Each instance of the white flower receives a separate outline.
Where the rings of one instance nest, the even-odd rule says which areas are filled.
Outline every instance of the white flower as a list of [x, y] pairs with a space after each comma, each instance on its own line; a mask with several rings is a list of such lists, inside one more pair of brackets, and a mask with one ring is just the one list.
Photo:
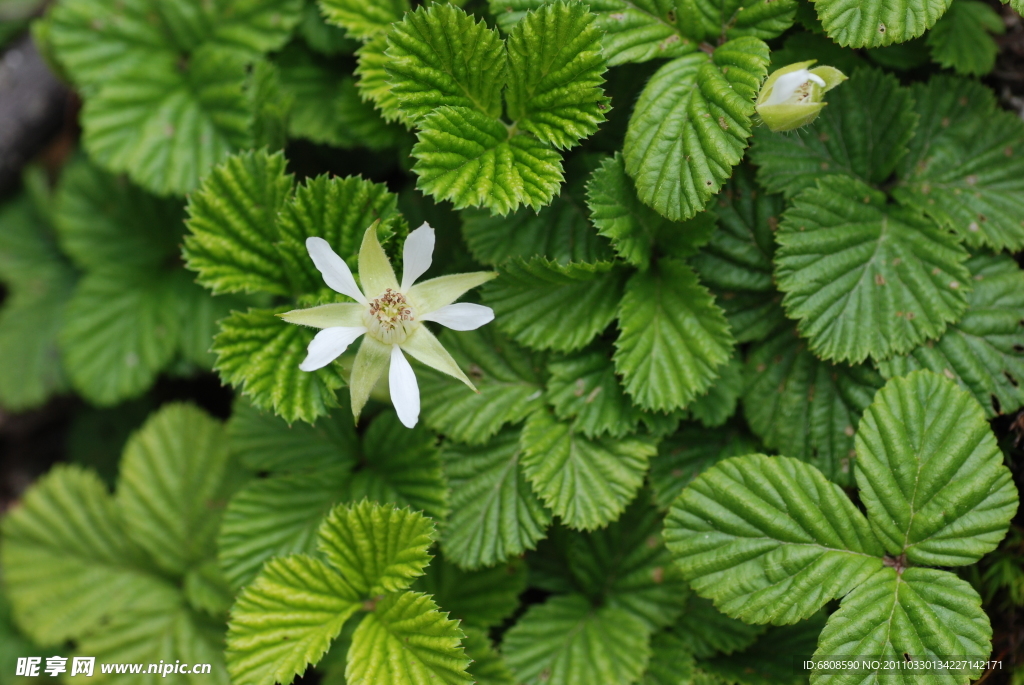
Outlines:
[[330, 288], [353, 299], [357, 303], [339, 303], [292, 311], [278, 315], [288, 322], [322, 329], [310, 343], [300, 369], [309, 372], [322, 368], [337, 358], [359, 337], [366, 334], [354, 361], [350, 382], [353, 414], [357, 420], [377, 380], [388, 368], [391, 398], [401, 422], [410, 429], [417, 423], [420, 410], [419, 390], [413, 370], [403, 352], [432, 367], [461, 380], [476, 392], [475, 387], [436, 338], [422, 323], [430, 320], [455, 330], [473, 330], [493, 320], [493, 311], [488, 307], [470, 303], [452, 303], [465, 292], [495, 277], [493, 271], [443, 276], [414, 285], [415, 281], [430, 268], [435, 241], [434, 230], [426, 223], [410, 233], [404, 245], [402, 281], [399, 285], [389, 260], [376, 237], [376, 223], [365, 232], [358, 258], [361, 290], [346, 264], [322, 238], [312, 237], [306, 240], [307, 251]]
[[774, 132], [782, 132], [797, 129], [814, 121], [827, 103], [823, 101], [824, 94], [842, 83], [847, 78], [840, 70], [827, 66], [809, 68], [815, 62], [811, 60], [788, 65], [772, 73], [762, 86], [755, 104], [755, 109], [762, 121]]

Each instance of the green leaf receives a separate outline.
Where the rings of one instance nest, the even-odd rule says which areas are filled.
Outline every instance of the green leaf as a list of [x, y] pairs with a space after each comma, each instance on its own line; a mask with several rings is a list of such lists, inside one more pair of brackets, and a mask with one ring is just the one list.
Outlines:
[[369, 40], [387, 31], [392, 23], [400, 21], [404, 13], [410, 9], [409, 0], [375, 0], [371, 2], [364, 0], [319, 0], [320, 9], [328, 21], [345, 29], [348, 36], [360, 40]]
[[412, 169], [419, 176], [417, 188], [437, 199], [451, 201], [457, 210], [467, 207], [487, 207], [492, 213], [504, 215], [525, 204], [537, 211], [553, 199], [563, 178], [560, 154], [548, 145], [525, 133], [514, 133], [502, 122], [472, 109], [461, 107], [441, 107], [426, 115], [419, 123], [418, 141], [411, 151], [416, 162]]
[[501, 118], [502, 111], [502, 90], [505, 84], [506, 54], [504, 45], [498, 32], [454, 5], [435, 3], [405, 14], [404, 19], [388, 32], [387, 71], [390, 76], [391, 92], [407, 120], [418, 124], [431, 112], [443, 106], [473, 109], [493, 119]]
[[104, 484], [94, 473], [72, 465], [58, 465], [40, 479], [3, 521], [2, 559], [5, 581], [17, 622], [32, 640], [43, 645], [53, 645], [87, 634], [120, 613], [142, 611], [152, 607], [165, 607], [176, 600], [172, 585], [149, 572], [143, 552], [124, 534], [116, 507]]
[[624, 149], [626, 169], [635, 181], [639, 198], [668, 219], [681, 220], [697, 215], [731, 175], [732, 169], [740, 160], [752, 131], [753, 99], [767, 71], [768, 47], [757, 38], [738, 38], [717, 47], [712, 58], [700, 52], [677, 59], [663, 66], [650, 80], [641, 94], [629, 123]]
[[744, 387], [744, 380], [742, 376], [742, 364], [735, 356], [718, 370], [720, 377], [711, 387], [707, 393], [696, 398], [688, 407], [691, 417], [699, 421], [707, 427], [715, 427], [724, 424], [736, 411], [737, 404]]
[[512, 259], [503, 266], [499, 278], [483, 287], [483, 300], [493, 308], [499, 328], [521, 344], [534, 348], [569, 352], [582, 348], [614, 320], [626, 273], [610, 262], [559, 264], [543, 257], [534, 257], [528, 260]]
[[364, 597], [407, 589], [415, 577], [421, 576], [430, 559], [427, 550], [433, 541], [434, 527], [431, 520], [418, 512], [381, 505], [365, 499], [357, 505], [334, 507], [320, 527], [318, 547], [332, 565], [339, 569], [355, 592]]
[[745, 431], [734, 425], [711, 429], [693, 424], [685, 424], [678, 432], [667, 438], [658, 445], [658, 454], [652, 457], [649, 477], [656, 504], [662, 509], [667, 509], [685, 487], [701, 473], [721, 460], [735, 456], [757, 452], [756, 442]]
[[671, 627], [671, 634], [684, 650], [700, 659], [706, 659], [719, 653], [730, 655], [751, 645], [764, 630], [761, 626], [751, 625], [729, 617], [717, 610], [710, 601], [694, 596], [690, 596], [684, 612]]
[[816, 358], [788, 326], [750, 349], [743, 374], [747, 381], [743, 399], [744, 415], [753, 431], [763, 440], [766, 446], [814, 465], [832, 481], [846, 486], [853, 485], [854, 435], [862, 414], [883, 384], [883, 379], [868, 365], [833, 364]]
[[427, 593], [451, 618], [459, 620], [461, 625], [469, 624], [484, 630], [500, 624], [515, 611], [519, 604], [519, 595], [526, 589], [527, 571], [526, 566], [517, 560], [476, 571], [463, 571], [445, 559], [435, 558], [422, 577], [413, 585], [413, 589]]
[[684, 223], [668, 220], [642, 203], [637, 196], [635, 185], [626, 173], [622, 156], [618, 152], [614, 157], [606, 159], [591, 177], [587, 187], [589, 208], [592, 214], [591, 219], [601, 235], [610, 239], [617, 254], [625, 262], [646, 269], [657, 246], [674, 257], [689, 257], [700, 246], [708, 242], [714, 233], [714, 216], [705, 212]]
[[723, 460], [696, 478], [673, 504], [665, 525], [666, 544], [694, 591], [712, 600], [723, 613], [750, 623], [790, 624], [813, 614], [829, 600], [846, 594], [882, 567], [882, 550], [865, 518], [838, 485], [829, 482], [817, 469], [794, 458], [751, 455]]
[[[981, 598], [967, 582], [948, 572], [923, 568], [908, 568], [900, 573], [886, 567], [844, 599], [838, 611], [831, 615], [821, 635], [815, 657], [827, 654], [829, 659], [869, 653], [883, 659], [902, 659], [906, 653], [915, 657], [952, 659], [990, 654], [992, 633], [988, 618], [980, 606]], [[812, 674], [813, 683], [856, 683], [877, 681], [886, 676], [876, 671], [866, 673]], [[931, 681], [963, 685], [980, 676], [983, 669], [978, 668], [965, 672], [924, 676]]]
[[1011, 413], [1024, 406], [1024, 390], [1019, 386], [1024, 377], [1024, 337], [1021, 326], [1024, 319], [1024, 276], [1015, 262], [1007, 256], [979, 255], [968, 261], [967, 266], [973, 275], [974, 288], [969, 296], [968, 309], [962, 319], [949, 327], [943, 337], [916, 348], [907, 355], [895, 357], [879, 364], [879, 368], [886, 377], [903, 376], [914, 370], [925, 368], [956, 380], [961, 387], [970, 391], [985, 410], [988, 418]]
[[327, 23], [320, 11], [319, 4], [316, 0], [307, 0], [302, 19], [297, 29], [297, 33], [312, 50], [327, 56], [346, 55], [352, 55], [359, 46], [359, 42], [348, 37], [345, 30]]
[[194, 405], [170, 403], [151, 415], [142, 428], [128, 440], [121, 463], [117, 489], [117, 503], [124, 517], [126, 533], [164, 569], [175, 574], [182, 574], [188, 568], [214, 556], [216, 552], [215, 539], [220, 522], [219, 511], [227, 494], [225, 483], [229, 465], [223, 425]]
[[623, 377], [626, 391], [638, 405], [648, 410], [665, 411], [682, 408], [707, 391], [731, 355], [733, 343], [725, 317], [690, 267], [680, 260], [662, 259], [651, 270], [633, 275], [628, 283], [619, 311], [620, 336], [616, 342], [615, 368]]
[[215, 297], [199, 285], [179, 277], [176, 284], [179, 314], [181, 321], [177, 343], [179, 354], [183, 362], [194, 366], [203, 371], [212, 371], [216, 357], [210, 349], [213, 339], [219, 329], [219, 321], [249, 303], [250, 299], [232, 295]]
[[828, 360], [860, 362], [870, 355], [877, 360], [904, 353], [928, 338], [937, 337], [966, 311], [970, 275], [963, 263], [968, 255], [955, 238], [915, 212], [887, 204], [884, 195], [851, 178], [834, 176], [822, 179], [817, 186], [803, 191], [786, 212], [777, 237], [776, 278], [780, 290], [786, 293], [783, 303], [789, 317], [799, 320], [800, 334], [808, 339], [811, 351]]
[[507, 42], [508, 56], [508, 85], [506, 93], [508, 115], [520, 129], [531, 132], [542, 141], [562, 150], [576, 146], [580, 140], [594, 134], [605, 119], [610, 101], [601, 88], [606, 65], [601, 50], [602, 34], [587, 6], [581, 3], [555, 2], [531, 12], [512, 29]]
[[934, 61], [961, 74], [983, 76], [994, 68], [999, 47], [990, 34], [1001, 35], [1007, 31], [1001, 16], [987, 4], [974, 0], [957, 0], [950, 5], [948, 10], [928, 34], [927, 40]]
[[361, 98], [367, 102], [371, 102], [386, 122], [401, 122], [411, 127], [411, 123], [400, 108], [397, 97], [391, 92], [390, 77], [386, 69], [391, 60], [385, 54], [388, 44], [386, 33], [379, 33], [357, 50], [358, 66], [354, 73], [357, 78], [356, 85]]
[[430, 597], [418, 593], [406, 592], [385, 596], [363, 620], [355, 632], [349, 653], [346, 677], [350, 685], [376, 685], [380, 683], [421, 683], [434, 682], [449, 685], [474, 682], [466, 670], [470, 663], [461, 645], [461, 641], [465, 636], [457, 621], [447, 619]]
[[307, 347], [313, 336], [313, 330], [287, 324], [275, 315], [291, 308], [281, 307], [274, 310], [250, 309], [246, 312], [235, 312], [221, 323], [221, 331], [214, 339], [213, 350], [218, 356], [216, 368], [223, 380], [239, 388], [257, 408], [273, 411], [289, 423], [299, 420], [311, 423], [318, 417], [328, 413], [329, 408], [339, 406], [334, 392], [345, 384], [336, 364], [310, 373], [299, 371], [299, 364], [305, 357]]
[[852, 177], [870, 184], [883, 183], [907, 154], [907, 145], [913, 140], [918, 119], [910, 89], [902, 88], [894, 76], [874, 69], [856, 70], [849, 80], [827, 94], [828, 104], [812, 124], [786, 134], [771, 133], [766, 127], [756, 128], [751, 160], [759, 167], [757, 181], [770, 192], [782, 192], [788, 197], [815, 185], [815, 181], [835, 175]]
[[807, 674], [794, 668], [793, 655], [811, 655], [817, 647], [819, 635], [825, 624], [825, 616], [820, 612], [806, 620], [789, 626], [771, 626], [759, 636], [753, 644], [742, 651], [701, 660], [699, 665], [707, 674], [713, 674], [722, 682], [732, 683], [736, 682], [748, 685], [807, 685]]
[[911, 144], [911, 150], [900, 166], [899, 173], [903, 182], [893, 190], [896, 198], [919, 209], [954, 231], [973, 249], [985, 245], [997, 250], [1018, 250], [1024, 247], [1024, 199], [1024, 125], [1017, 116], [999, 109], [992, 91], [975, 81], [936, 76], [927, 84], [917, 84], [912, 91], [921, 122], [920, 131]]
[[641, 681], [641, 685], [691, 685], [694, 681], [694, 656], [685, 649], [685, 644], [678, 640], [673, 633], [666, 631], [660, 631], [651, 638], [651, 658]]
[[304, 555], [294, 555], [289, 557], [270, 560], [253, 583], [242, 590], [232, 610], [228, 633], [226, 658], [232, 682], [238, 685], [271, 685], [276, 682], [286, 685], [305, 671], [307, 664], [315, 664], [320, 660], [346, 621], [363, 604], [357, 592], [323, 561]]
[[749, 36], [766, 40], [784, 33], [794, 23], [798, 3], [794, 0], [757, 0], [749, 4], [741, 0], [726, 0], [720, 3], [713, 0], [677, 0], [679, 21], [685, 32], [696, 40], [708, 40]]
[[466, 654], [472, 661], [469, 667], [469, 673], [479, 685], [515, 685], [514, 679], [506, 664], [504, 659], [495, 649], [486, 633], [478, 629], [467, 626], [463, 628], [467, 636], [463, 642]]
[[286, 160], [282, 153], [271, 154], [263, 149], [231, 157], [206, 176], [198, 189], [189, 196], [187, 225], [190, 231], [184, 242], [184, 255], [187, 267], [198, 273], [197, 282], [215, 293], [234, 292], [267, 292], [280, 295], [290, 294], [289, 282], [274, 245], [277, 240], [276, 217], [292, 193], [294, 177], [286, 172]]
[[904, 42], [921, 35], [934, 25], [950, 6], [951, 0], [813, 0], [824, 30], [832, 40], [844, 47], [875, 47]]
[[577, 595], [554, 596], [543, 604], [532, 606], [516, 624], [506, 633], [502, 647], [508, 664], [517, 680], [525, 685], [569, 685], [577, 683], [633, 683], [640, 677], [650, 656], [648, 633], [644, 624], [626, 611], [610, 607], [594, 608], [584, 597]]
[[559, 422], [545, 411], [537, 411], [528, 419], [521, 438], [523, 471], [544, 503], [570, 527], [585, 530], [598, 528], [617, 518], [636, 494], [642, 484], [649, 458], [657, 451], [650, 441], [642, 438], [608, 439], [591, 440], [578, 433], [573, 425]]
[[472, 569], [504, 562], [534, 548], [538, 540], [544, 537], [552, 518], [531, 488], [521, 467], [522, 450], [519, 446], [519, 430], [506, 429], [481, 447], [464, 447], [448, 442], [442, 451], [442, 457], [451, 489], [451, 517], [442, 531], [441, 546], [447, 558], [465, 568]]
[[923, 370], [905, 377], [890, 380], [867, 409], [856, 437], [857, 480], [873, 531], [892, 556], [903, 555], [912, 563], [939, 566], [969, 565], [997, 547], [1019, 503], [1016, 489], [983, 411], [970, 394], [945, 378]]
[[547, 383], [546, 400], [553, 408], [559, 419], [568, 421], [575, 418], [574, 427], [590, 439], [604, 435], [614, 438], [620, 438], [634, 432], [642, 416], [642, 412], [630, 403], [615, 373], [610, 351], [602, 346], [591, 351], [585, 351], [572, 356], [549, 363], [550, 378]]

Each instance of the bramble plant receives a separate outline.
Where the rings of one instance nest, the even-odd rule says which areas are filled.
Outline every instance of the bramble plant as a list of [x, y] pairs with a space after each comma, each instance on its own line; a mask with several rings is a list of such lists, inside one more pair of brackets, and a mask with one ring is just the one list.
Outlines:
[[[1024, 566], [1015, 476], [1024, 393], [1024, 276], [1013, 255], [1024, 251], [1024, 121], [977, 78], [994, 71], [998, 35], [1019, 24], [1020, 0], [1002, 10], [977, 0], [450, 0], [54, 0], [30, 28], [40, 52], [81, 97], [81, 147], [53, 175], [29, 165], [19, 193], [1, 205], [0, 406], [30, 411], [59, 393], [77, 393], [68, 459], [39, 478], [0, 521], [0, 685], [18, 657], [71, 653], [109, 663], [210, 663], [210, 675], [164, 674], [165, 683], [380, 685], [699, 685], [891, 682], [883, 669], [794, 671], [794, 659], [966, 659], [974, 664], [891, 681], [965, 684], [985, 673], [975, 662], [1013, 659], [995, 616], [1024, 604]], [[112, 682], [151, 682], [152, 676], [103, 673]]]

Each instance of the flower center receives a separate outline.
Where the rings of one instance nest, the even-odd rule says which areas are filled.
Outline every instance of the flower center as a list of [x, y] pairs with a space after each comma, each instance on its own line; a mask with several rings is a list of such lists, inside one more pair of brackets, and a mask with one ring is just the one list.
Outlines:
[[413, 329], [415, 321], [415, 313], [402, 293], [393, 291], [389, 288], [379, 297], [370, 301], [368, 308], [364, 316], [364, 322], [369, 334], [385, 344], [399, 344], [404, 342]]

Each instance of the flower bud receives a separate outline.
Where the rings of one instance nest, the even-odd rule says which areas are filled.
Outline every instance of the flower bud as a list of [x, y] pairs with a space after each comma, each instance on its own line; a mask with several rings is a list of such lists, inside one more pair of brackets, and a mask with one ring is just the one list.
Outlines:
[[792, 131], [813, 122], [827, 103], [821, 101], [824, 94], [848, 78], [840, 71], [832, 67], [825, 66], [809, 69], [814, 60], [789, 65], [773, 72], [762, 86], [755, 105], [756, 112], [772, 132]]

